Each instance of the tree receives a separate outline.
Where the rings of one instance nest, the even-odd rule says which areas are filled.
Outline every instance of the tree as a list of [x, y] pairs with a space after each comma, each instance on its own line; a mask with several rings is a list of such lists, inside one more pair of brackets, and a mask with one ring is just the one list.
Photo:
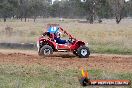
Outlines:
[[83, 8], [85, 9], [87, 16], [87, 22], [88, 20], [90, 24], [94, 24], [93, 23], [97, 16], [98, 18], [100, 14], [101, 16], [102, 11], [101, 13], [101, 6], [105, 3], [104, 0], [86, 0], [86, 2], [83, 2]]
[[94, 20], [98, 19], [100, 23], [102, 18], [110, 18], [115, 17], [117, 23], [120, 23], [121, 19], [126, 16], [132, 16], [132, 0], [130, 0], [126, 2], [123, 1], [125, 0], [84, 0], [81, 2], [82, 0], [57, 0], [52, 4], [51, 5], [51, 0], [0, 0], [0, 17], [4, 19], [5, 22], [7, 18], [11, 18], [11, 17], [23, 20], [24, 17], [25, 19], [25, 23], [27, 18], [33, 18], [35, 23], [36, 18], [39, 17], [50, 17], [48, 16], [57, 17], [75, 18], [87, 18], [87, 21], [92, 24], [93, 22], [94, 24]]
[[1, 0], [0, 5], [0, 9], [1, 7], [0, 12], [1, 16], [4, 20], [5, 23], [7, 18], [7, 17], [11, 17], [13, 14], [13, 4], [9, 2], [11, 0]]
[[109, 5], [110, 3], [111, 8], [116, 19], [116, 23], [119, 24], [124, 16], [125, 5], [125, 1], [123, 0], [109, 0]]

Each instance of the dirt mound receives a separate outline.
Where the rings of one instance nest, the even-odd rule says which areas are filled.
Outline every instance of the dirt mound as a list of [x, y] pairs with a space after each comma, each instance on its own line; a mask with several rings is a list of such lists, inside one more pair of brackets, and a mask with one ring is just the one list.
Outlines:
[[128, 72], [132, 72], [132, 56], [124, 56], [108, 55], [92, 55], [88, 58], [84, 59], [81, 59], [77, 57], [72, 54], [68, 53], [68, 54], [61, 53], [57, 53], [49, 57], [41, 57], [36, 54], [26, 54], [23, 52], [15, 53], [17, 52], [8, 53], [10, 52], [2, 53], [4, 52], [0, 53], [0, 64], [9, 64], [14, 63], [12, 64], [27, 65], [36, 65], [34, 64], [40, 65], [47, 66], [57, 69], [62, 69], [62, 70], [67, 68], [71, 68], [80, 69], [82, 67], [88, 69], [86, 68], [91, 69], [97, 69], [108, 70], [114, 72], [123, 72], [121, 71]]

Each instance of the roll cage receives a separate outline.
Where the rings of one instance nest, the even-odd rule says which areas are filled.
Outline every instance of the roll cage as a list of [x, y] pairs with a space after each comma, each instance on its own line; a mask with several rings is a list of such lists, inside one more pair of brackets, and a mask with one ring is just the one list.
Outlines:
[[[60, 31], [67, 35], [69, 38], [76, 40], [77, 39], [67, 32], [66, 30], [63, 29], [62, 27], [59, 26], [59, 24], [49, 24], [47, 25], [47, 32], [44, 32], [47, 33], [50, 38], [54, 39], [55, 36], [55, 34], [57, 31]], [[53, 27], [54, 28], [55, 27], [59, 28], [55, 30], [54, 32], [48, 32], [48, 30], [50, 27]], [[48, 33], [47, 32], [48, 32]]]

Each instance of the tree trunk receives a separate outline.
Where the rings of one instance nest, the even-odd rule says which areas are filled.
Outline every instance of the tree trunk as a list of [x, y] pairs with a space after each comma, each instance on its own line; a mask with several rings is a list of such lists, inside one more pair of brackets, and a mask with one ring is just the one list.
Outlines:
[[98, 23], [102, 23], [103, 22], [101, 18], [99, 18], [98, 21]]
[[25, 23], [27, 19], [25, 16]]
[[35, 15], [34, 18], [34, 22], [35, 22], [37, 17]]
[[120, 23], [122, 18], [120, 17], [116, 17], [116, 23], [119, 24]]
[[6, 22], [6, 17], [4, 17], [4, 22]]
[[94, 16], [95, 15], [91, 14], [89, 19], [89, 23], [92, 24], [93, 24], [94, 20]]
[[22, 23], [22, 19], [23, 19], [22, 17], [20, 18], [21, 20]]

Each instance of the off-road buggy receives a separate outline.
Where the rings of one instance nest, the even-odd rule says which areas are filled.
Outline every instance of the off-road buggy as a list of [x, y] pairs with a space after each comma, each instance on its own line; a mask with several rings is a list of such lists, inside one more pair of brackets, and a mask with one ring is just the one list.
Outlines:
[[[78, 40], [71, 35], [65, 30], [57, 24], [48, 24], [47, 30], [48, 28], [47, 32], [44, 32], [42, 36], [38, 39], [37, 43], [38, 53], [39, 55], [48, 56], [52, 54], [54, 53], [52, 52], [71, 52], [75, 55], [80, 57], [81, 58], [85, 58], [89, 57], [90, 53], [89, 49], [83, 41]], [[67, 36], [68, 38], [67, 40], [68, 42], [64, 44], [60, 44], [56, 42], [55, 37], [57, 32], [60, 32], [64, 35], [62, 36]], [[50, 32], [49, 30], [50, 28]]]

